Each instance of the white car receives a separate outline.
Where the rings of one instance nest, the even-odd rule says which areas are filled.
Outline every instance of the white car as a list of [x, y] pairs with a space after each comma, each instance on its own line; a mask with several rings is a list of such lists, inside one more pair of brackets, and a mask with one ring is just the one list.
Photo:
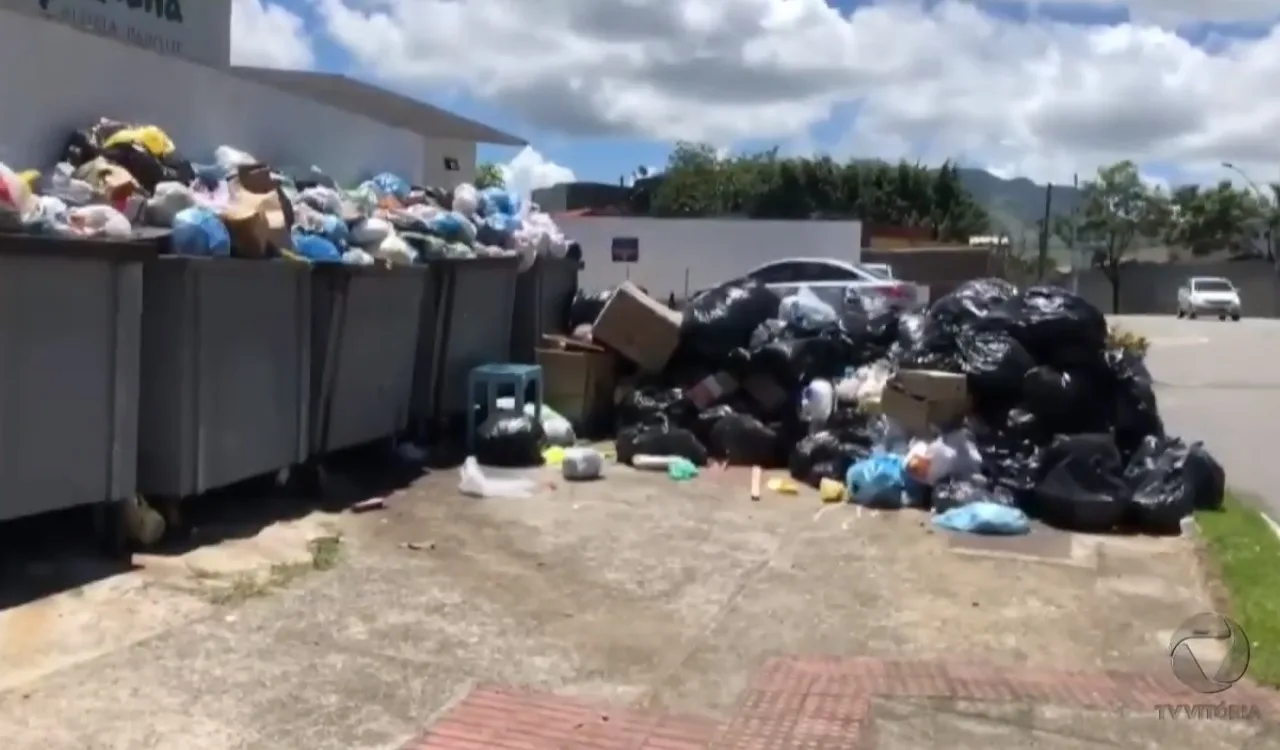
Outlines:
[[1215, 316], [1224, 321], [1229, 317], [1234, 321], [1239, 321], [1241, 317], [1241, 303], [1239, 292], [1229, 280], [1218, 277], [1193, 277], [1179, 288], [1177, 294], [1177, 317], [1194, 319], [1202, 314]]
[[802, 286], [807, 287], [829, 304], [838, 310], [846, 307], [851, 296], [859, 297], [865, 309], [878, 309], [882, 306], [908, 310], [916, 309], [928, 303], [928, 290], [917, 285], [886, 278], [857, 265], [829, 258], [790, 258], [765, 264], [748, 273], [746, 277], [759, 281], [782, 296], [794, 293]]

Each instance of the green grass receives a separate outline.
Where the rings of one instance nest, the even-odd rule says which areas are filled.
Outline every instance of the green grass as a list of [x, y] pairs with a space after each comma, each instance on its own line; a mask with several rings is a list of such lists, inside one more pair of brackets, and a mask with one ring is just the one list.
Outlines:
[[1202, 547], [1216, 605], [1232, 615], [1250, 639], [1251, 653], [1248, 677], [1260, 685], [1280, 686], [1280, 541], [1266, 520], [1244, 500], [1228, 493], [1222, 510], [1217, 512], [1199, 511], [1196, 518], [1203, 541]]

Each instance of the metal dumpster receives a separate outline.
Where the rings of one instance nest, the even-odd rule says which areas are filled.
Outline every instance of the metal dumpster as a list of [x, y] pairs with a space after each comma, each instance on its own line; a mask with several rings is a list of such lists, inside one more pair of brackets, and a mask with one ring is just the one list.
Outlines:
[[535, 350], [541, 344], [543, 334], [567, 333], [568, 311], [578, 287], [578, 276], [582, 266], [580, 261], [563, 258], [539, 257], [531, 269], [518, 275], [511, 338], [511, 362], [535, 364]]
[[312, 271], [311, 314], [312, 365], [311, 369], [310, 450], [314, 456], [398, 435], [408, 427], [421, 308], [430, 269], [424, 266], [362, 266], [317, 264]]
[[308, 417], [310, 376], [310, 266], [288, 261], [163, 257], [145, 265], [138, 479], [139, 492], [166, 497], [186, 497], [300, 463], [308, 457]]
[[125, 243], [0, 234], [0, 421], [0, 521], [72, 507], [128, 498], [135, 493], [139, 376], [139, 347], [143, 287], [142, 262], [157, 255], [156, 243]]
[[429, 310], [424, 299], [422, 328], [413, 402], [414, 418], [421, 426], [430, 425], [444, 418], [464, 414], [469, 400], [465, 392], [468, 373], [479, 364], [508, 361], [519, 259], [514, 257], [433, 260], [429, 265], [436, 277], [436, 304]]

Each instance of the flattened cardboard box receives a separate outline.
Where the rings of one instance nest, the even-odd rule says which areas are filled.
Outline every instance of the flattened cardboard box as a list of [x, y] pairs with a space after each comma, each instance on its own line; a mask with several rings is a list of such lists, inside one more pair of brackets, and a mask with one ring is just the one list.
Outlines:
[[882, 412], [899, 424], [910, 433], [920, 435], [928, 434], [931, 429], [946, 430], [960, 423], [971, 409], [965, 376], [948, 372], [902, 370], [889, 379], [883, 392], [881, 402]]
[[648, 372], [654, 373], [662, 371], [678, 345], [683, 316], [651, 298], [630, 282], [624, 282], [611, 297], [592, 326], [592, 335], [595, 340], [605, 344]]

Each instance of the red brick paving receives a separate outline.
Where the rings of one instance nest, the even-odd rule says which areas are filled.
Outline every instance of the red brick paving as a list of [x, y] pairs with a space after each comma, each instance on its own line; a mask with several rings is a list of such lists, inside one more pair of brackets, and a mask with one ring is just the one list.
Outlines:
[[1151, 711], [1159, 704], [1216, 703], [1257, 706], [1267, 720], [1280, 719], [1280, 694], [1246, 683], [1216, 696], [1201, 696], [1181, 687], [1170, 675], [1115, 672], [1079, 673], [996, 666], [883, 660], [870, 658], [785, 658], [770, 660], [756, 676], [727, 727], [706, 719], [649, 714], [632, 710], [603, 709], [581, 700], [500, 688], [482, 688], [470, 695], [438, 724], [403, 750], [868, 750], [870, 701], [875, 697], [934, 698], [1058, 705], [1085, 709]]

